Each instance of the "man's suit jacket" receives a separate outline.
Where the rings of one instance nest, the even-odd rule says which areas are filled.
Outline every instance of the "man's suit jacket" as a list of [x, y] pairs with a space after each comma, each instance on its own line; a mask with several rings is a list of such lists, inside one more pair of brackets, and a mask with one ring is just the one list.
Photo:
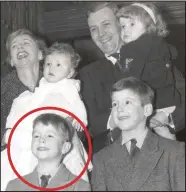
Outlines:
[[[59, 187], [71, 182], [71, 181], [75, 179], [75, 177], [68, 169], [67, 170], [63, 164], [62, 164], [55, 176], [53, 177], [47, 186], [47, 188], [54, 188]], [[15, 179], [15, 180], [10, 181], [7, 186], [6, 191], [39, 191], [36, 189], [32, 188], [24, 183], [20, 180], [19, 179]], [[60, 191], [90, 191], [90, 184], [80, 179], [74, 184], [69, 187], [62, 190]], [[25, 176], [24, 177], [25, 180], [34, 185], [39, 186], [39, 182], [38, 175], [36, 168], [35, 168], [33, 172]]]
[[79, 71], [78, 77], [81, 81], [82, 86], [81, 90], [82, 98], [85, 104], [87, 109], [88, 119], [90, 130], [93, 137], [97, 136], [106, 131], [106, 127], [108, 119], [110, 113], [111, 103], [110, 91], [113, 84], [122, 78], [124, 75], [117, 65], [113, 65], [110, 61], [105, 58], [101, 59], [84, 67]]
[[94, 155], [93, 161], [94, 167], [91, 180], [92, 186], [93, 191], [111, 191], [109, 190], [118, 191], [174, 191], [185, 190], [185, 143], [180, 142], [166, 139], [162, 137], [156, 135], [149, 130], [141, 149], [137, 160], [135, 164], [130, 161], [129, 154], [127, 150], [125, 145], [121, 146], [121, 138], [111, 145]]
[[105, 147], [108, 143], [108, 138], [105, 133], [107, 131], [107, 127], [106, 127], [110, 112], [111, 112], [111, 101], [110, 92], [112, 85], [123, 77], [124, 77], [124, 73], [121, 71], [117, 65], [114, 65], [108, 60], [104, 57], [104, 58], [100, 60], [90, 64], [82, 68], [79, 72], [78, 78], [81, 80], [82, 86], [81, 90], [82, 98], [85, 104], [87, 110], [88, 120], [88, 128], [90, 133], [93, 138], [93, 153], [98, 151]]

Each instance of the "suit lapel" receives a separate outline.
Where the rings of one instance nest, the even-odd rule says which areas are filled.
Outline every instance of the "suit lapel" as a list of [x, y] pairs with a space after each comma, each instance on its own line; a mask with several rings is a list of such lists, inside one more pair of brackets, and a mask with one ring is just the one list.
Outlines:
[[33, 172], [30, 173], [27, 180], [28, 182], [36, 186], [41, 186], [39, 184], [39, 180], [37, 170], [37, 169], [36, 167], [33, 171]]
[[[53, 188], [60, 187], [72, 181], [73, 179], [74, 178], [70, 177], [71, 175], [69, 171], [64, 165], [65, 164], [61, 164], [61, 165], [58, 171], [54, 177], [52, 178], [47, 187], [48, 188]], [[68, 188], [64, 189], [67, 190], [67, 189]]]
[[130, 190], [135, 191], [139, 190], [145, 182], [155, 167], [157, 163], [163, 152], [163, 150], [160, 150], [158, 146], [159, 140], [158, 136], [153, 133], [150, 131], [149, 130], [145, 139], [140, 153], [138, 157], [138, 159], [134, 168], [134, 172], [133, 170], [131, 181], [129, 185]]
[[[129, 154], [125, 145], [121, 145], [121, 141], [122, 137], [120, 136], [115, 142], [114, 144], [112, 157], [110, 158], [108, 162], [108, 166], [107, 166], [111, 173], [114, 178], [117, 178], [117, 180], [121, 185], [120, 191], [126, 189], [127, 186], [123, 183], [124, 180], [128, 180], [129, 175], [130, 177], [131, 169], [131, 165], [130, 161]], [[119, 191], [119, 188], [118, 189]]]

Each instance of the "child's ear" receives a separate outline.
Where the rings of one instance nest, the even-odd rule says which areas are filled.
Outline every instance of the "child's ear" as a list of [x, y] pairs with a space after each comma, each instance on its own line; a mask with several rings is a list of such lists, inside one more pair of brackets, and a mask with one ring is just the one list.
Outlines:
[[148, 103], [150, 104], [146, 104], [144, 107], [144, 114], [147, 118], [148, 117], [153, 113], [153, 108], [152, 104]]
[[62, 148], [62, 154], [65, 154], [69, 152], [71, 148], [71, 143], [66, 141], [63, 145]]

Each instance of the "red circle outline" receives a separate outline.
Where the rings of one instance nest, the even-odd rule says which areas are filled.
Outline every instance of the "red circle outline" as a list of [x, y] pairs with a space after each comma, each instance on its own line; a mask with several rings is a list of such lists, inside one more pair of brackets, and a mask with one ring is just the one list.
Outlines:
[[[91, 140], [90, 136], [86, 127], [78, 117], [69, 111], [62, 108], [50, 106], [45, 106], [47, 107], [42, 107], [34, 109], [28, 112], [24, 115], [16, 122], [11, 131], [10, 134], [8, 141], [7, 147], [8, 159], [11, 166], [14, 172], [20, 180], [29, 186], [35, 189], [40, 190], [49, 191], [53, 190], [52, 191], [64, 189], [72, 185], [77, 182], [88, 168], [88, 166], [91, 160], [92, 154], [92, 147]], [[13, 134], [15, 130], [21, 121], [31, 114], [43, 110], [56, 110], [67, 113], [69, 115], [76, 119], [84, 130], [87, 138], [88, 140], [88, 149], [89, 147], [88, 154], [88, 159], [83, 170], [81, 172], [75, 179], [68, 183], [62, 186], [54, 188], [42, 188], [34, 185], [30, 183], [21, 176], [19, 174], [15, 168], [12, 161], [10, 151], [10, 145]]]

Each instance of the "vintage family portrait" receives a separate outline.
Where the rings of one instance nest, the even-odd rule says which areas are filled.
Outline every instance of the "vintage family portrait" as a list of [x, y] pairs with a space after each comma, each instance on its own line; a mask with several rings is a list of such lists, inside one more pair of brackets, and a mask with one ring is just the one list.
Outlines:
[[[180, 1], [36, 1], [1, 1], [1, 191], [146, 191], [185, 191], [185, 2]], [[88, 133], [89, 139], [85, 131], [85, 127]]]

